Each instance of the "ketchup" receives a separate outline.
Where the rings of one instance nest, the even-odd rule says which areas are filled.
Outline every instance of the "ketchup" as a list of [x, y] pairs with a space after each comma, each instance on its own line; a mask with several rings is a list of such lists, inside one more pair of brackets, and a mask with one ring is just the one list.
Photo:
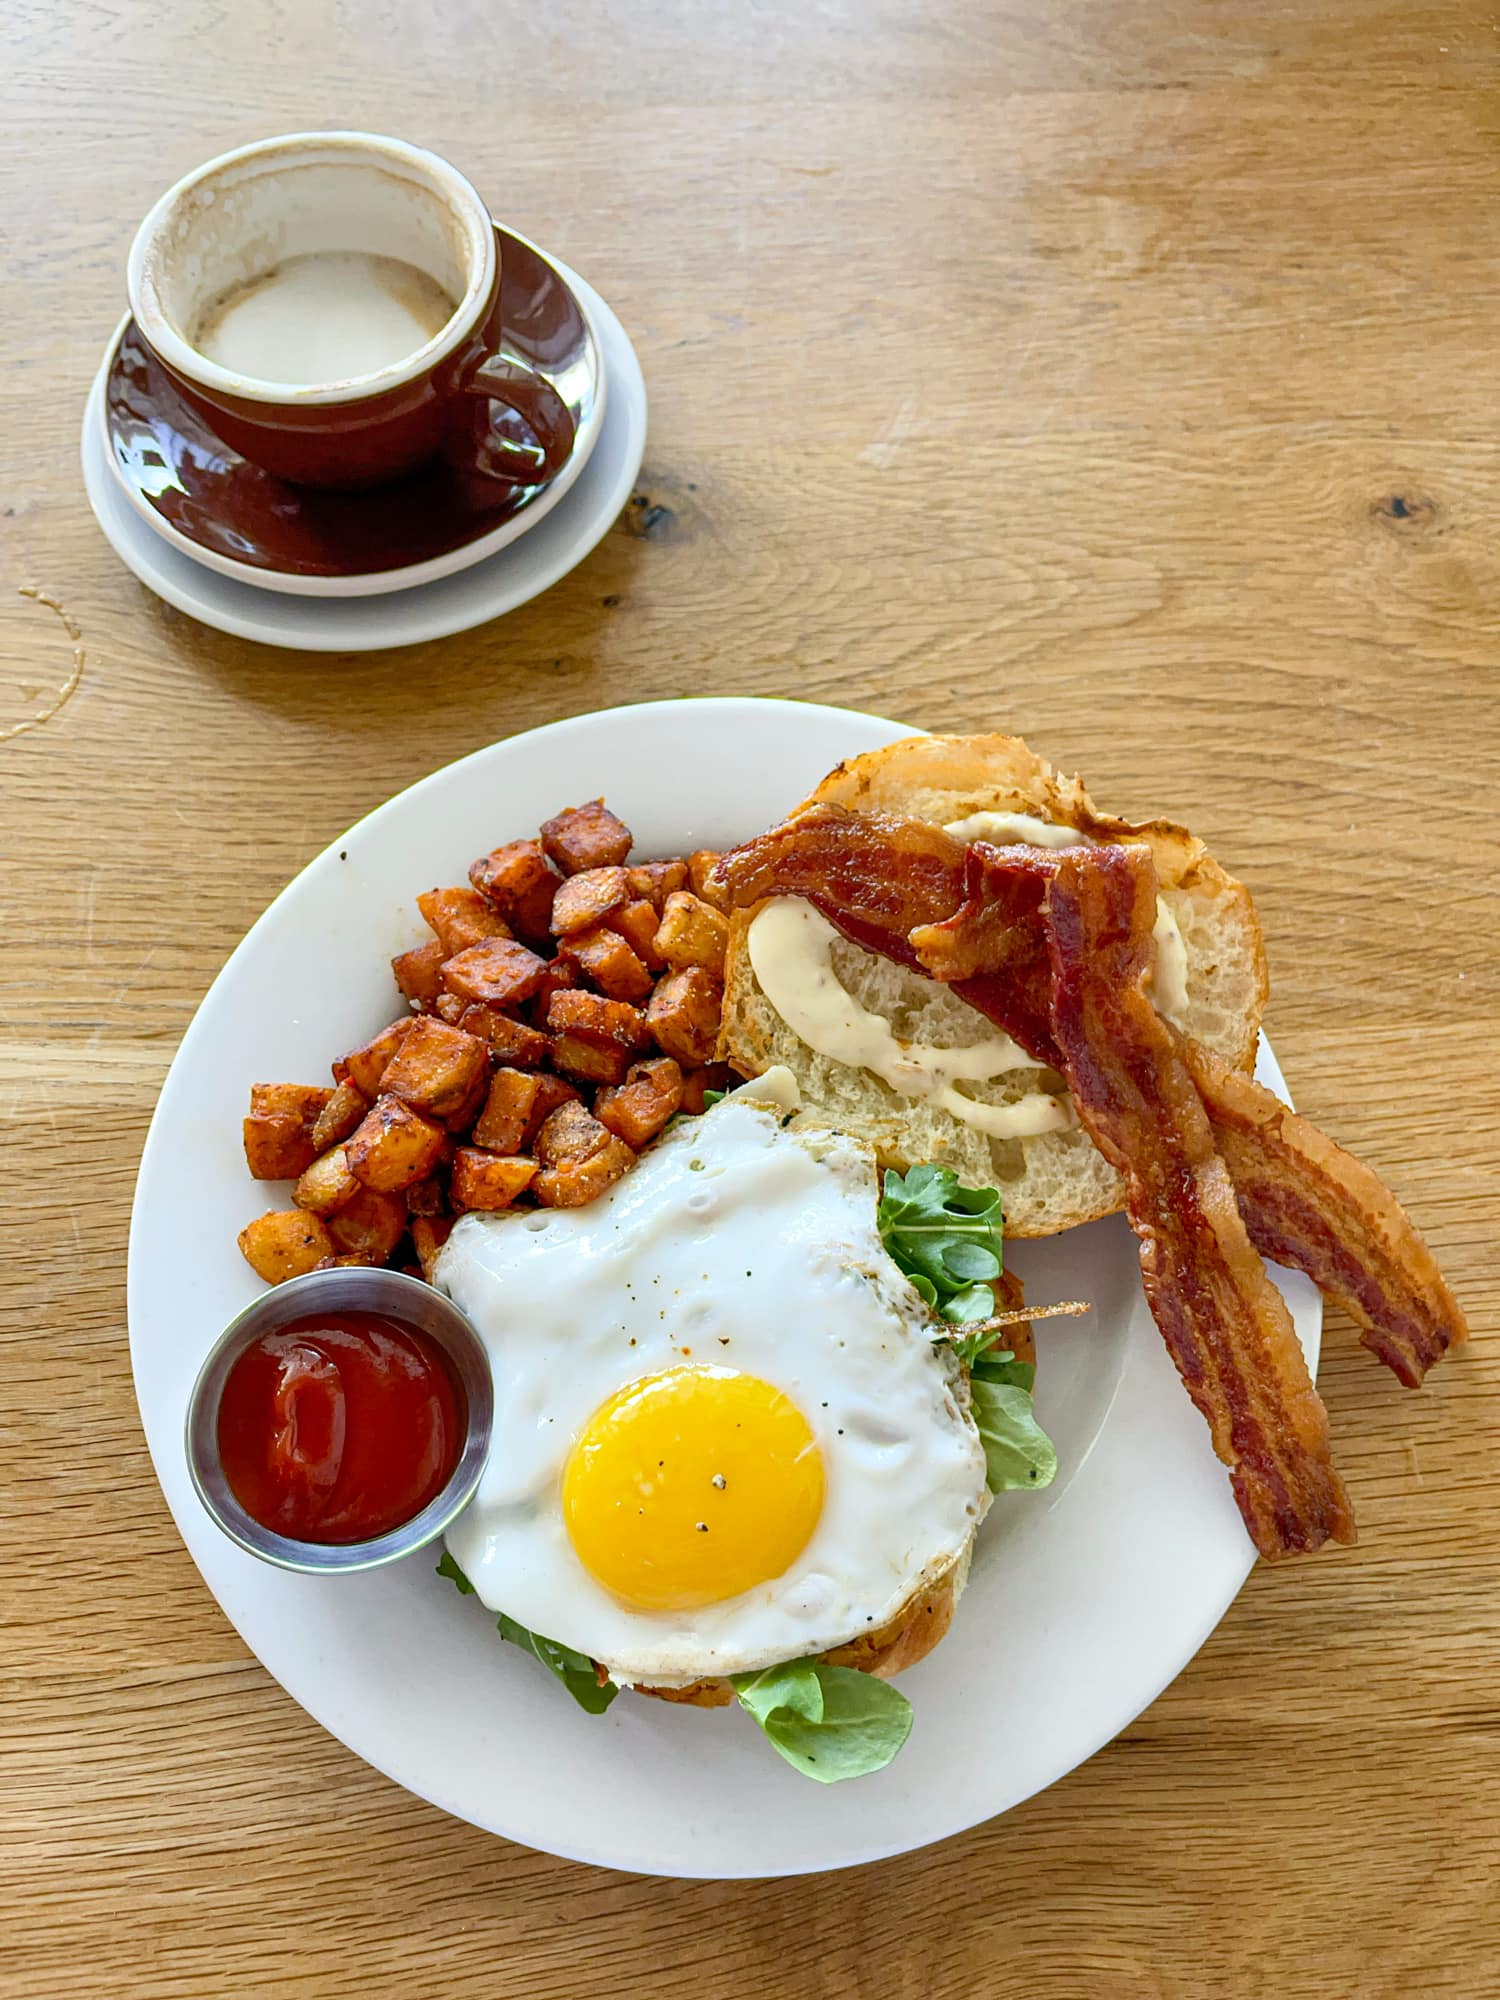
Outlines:
[[295, 1540], [343, 1545], [371, 1539], [414, 1517], [446, 1484], [462, 1451], [467, 1414], [463, 1392], [441, 1347], [418, 1328], [381, 1314], [351, 1310], [305, 1316], [256, 1339], [234, 1362], [224, 1385], [217, 1420], [218, 1453], [229, 1486], [247, 1513], [263, 1526]]

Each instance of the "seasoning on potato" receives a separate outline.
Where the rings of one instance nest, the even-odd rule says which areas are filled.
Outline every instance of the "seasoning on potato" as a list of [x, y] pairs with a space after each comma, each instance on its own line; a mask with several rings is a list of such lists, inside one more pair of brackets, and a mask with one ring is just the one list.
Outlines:
[[390, 961], [403, 1012], [369, 1041], [332, 1061], [333, 1087], [256, 1083], [243, 1129], [247, 1164], [256, 1179], [292, 1181], [291, 1208], [266, 1214], [240, 1232], [240, 1250], [267, 1283], [341, 1264], [387, 1264], [427, 1277], [458, 1214], [533, 1205], [571, 1207], [592, 1201], [614, 1184], [674, 1116], [702, 1111], [705, 1091], [730, 1079], [716, 1063], [726, 923], [710, 881], [714, 853], [632, 863], [630, 829], [598, 798], [556, 814], [532, 837], [510, 840], [472, 862], [465, 885], [432, 888], [416, 899], [430, 935]]

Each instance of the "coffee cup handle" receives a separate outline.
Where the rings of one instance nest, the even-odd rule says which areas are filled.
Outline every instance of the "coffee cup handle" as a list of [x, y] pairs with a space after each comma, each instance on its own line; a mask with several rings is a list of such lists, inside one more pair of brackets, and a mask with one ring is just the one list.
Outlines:
[[575, 427], [571, 412], [554, 386], [546, 378], [524, 364], [496, 353], [480, 357], [466, 372], [459, 385], [466, 394], [499, 402], [522, 416], [540, 442], [534, 446], [488, 434], [476, 463], [476, 469], [490, 478], [530, 486], [552, 479], [566, 462], [573, 448]]

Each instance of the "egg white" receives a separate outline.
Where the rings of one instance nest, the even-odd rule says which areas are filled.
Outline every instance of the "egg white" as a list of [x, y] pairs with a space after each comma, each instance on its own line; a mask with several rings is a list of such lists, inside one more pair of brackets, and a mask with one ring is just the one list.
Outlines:
[[[584, 1209], [462, 1217], [437, 1263], [436, 1279], [481, 1330], [494, 1369], [495, 1419], [491, 1453], [474, 1500], [447, 1534], [447, 1544], [486, 1605], [603, 1663], [618, 1682], [673, 1686], [822, 1652], [880, 1626], [963, 1553], [988, 1504], [984, 1456], [950, 1358], [935, 1352], [924, 1307], [878, 1239], [876, 1162], [862, 1141], [824, 1130], [786, 1129], [777, 1108], [734, 1097], [671, 1130], [609, 1194]], [[823, 1512], [806, 1547], [783, 1575], [716, 1605], [685, 1612], [641, 1612], [621, 1604], [582, 1567], [567, 1536], [559, 1492], [572, 1443], [598, 1407], [626, 1382], [676, 1366], [718, 1364], [766, 1379], [794, 1400], [816, 1435], [826, 1474]]]

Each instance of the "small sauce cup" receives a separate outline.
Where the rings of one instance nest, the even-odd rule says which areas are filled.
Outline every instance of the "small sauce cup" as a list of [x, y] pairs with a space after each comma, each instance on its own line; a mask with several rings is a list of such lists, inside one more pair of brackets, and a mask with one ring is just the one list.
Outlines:
[[[444, 1295], [420, 1280], [392, 1271], [346, 1267], [309, 1273], [266, 1292], [232, 1320], [204, 1362], [190, 1398], [186, 1428], [186, 1457], [196, 1493], [216, 1525], [241, 1548], [278, 1568], [320, 1574], [369, 1570], [416, 1551], [440, 1536], [473, 1497], [488, 1455], [493, 1421], [493, 1382], [484, 1344], [470, 1320]], [[225, 1385], [236, 1362], [258, 1339], [314, 1314], [349, 1311], [377, 1314], [419, 1331], [439, 1347], [463, 1393], [466, 1420], [462, 1446], [452, 1472], [439, 1491], [408, 1520], [363, 1541], [327, 1542], [293, 1539], [261, 1524], [247, 1512], [231, 1488], [219, 1454], [219, 1413]]]

